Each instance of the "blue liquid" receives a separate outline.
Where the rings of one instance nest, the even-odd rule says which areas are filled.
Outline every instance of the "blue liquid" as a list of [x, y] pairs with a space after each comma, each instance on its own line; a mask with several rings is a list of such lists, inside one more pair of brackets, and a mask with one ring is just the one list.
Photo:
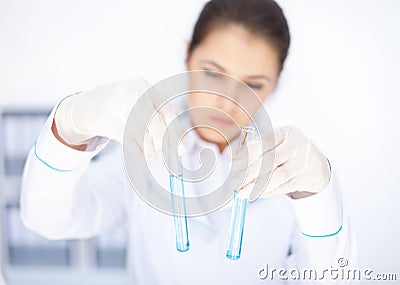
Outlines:
[[232, 260], [236, 260], [240, 258], [242, 242], [246, 210], [248, 202], [248, 199], [242, 198], [237, 197], [235, 192], [232, 208], [230, 225], [228, 243], [228, 247], [226, 253], [226, 257]]
[[170, 185], [172, 201], [172, 205], [174, 217], [175, 230], [176, 242], [176, 247], [178, 251], [183, 252], [189, 250], [188, 228], [187, 225], [186, 211], [184, 193], [183, 178], [182, 174], [176, 175], [170, 174]]

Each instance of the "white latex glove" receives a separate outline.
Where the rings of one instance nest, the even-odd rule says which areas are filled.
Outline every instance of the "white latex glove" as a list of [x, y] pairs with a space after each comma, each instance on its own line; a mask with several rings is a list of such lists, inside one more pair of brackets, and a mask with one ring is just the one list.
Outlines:
[[[275, 147], [265, 148], [265, 145], [271, 145], [270, 138], [266, 137], [261, 140], [256, 140], [249, 143], [247, 148], [249, 160], [244, 159], [244, 154], [246, 148], [242, 149], [233, 155], [233, 159], [239, 167], [236, 177], [244, 177], [243, 174], [247, 172], [246, 178], [241, 184], [238, 195], [241, 197], [249, 197], [254, 188], [256, 179], [261, 179], [257, 183], [257, 187], [269, 183], [259, 198], [266, 198], [277, 194], [284, 193], [293, 198], [300, 198], [308, 196], [321, 191], [326, 187], [330, 180], [331, 172], [329, 161], [304, 134], [301, 130], [291, 127], [284, 127], [275, 131]], [[274, 159], [273, 168], [266, 170], [261, 170], [261, 162], [264, 155], [268, 159]], [[232, 182], [237, 183], [234, 177]]]
[[[55, 115], [55, 122], [58, 134], [65, 142], [71, 145], [80, 145], [88, 143], [91, 139], [98, 136], [105, 137], [116, 141], [122, 143], [124, 139], [124, 132], [128, 117], [135, 103], [150, 85], [143, 79], [137, 78], [135, 79], [125, 80], [99, 87], [90, 91], [76, 94], [69, 96], [62, 100], [57, 109]], [[136, 114], [135, 124], [140, 124], [145, 127], [149, 123], [142, 120], [143, 114], [156, 114], [150, 125], [147, 129], [144, 141], [140, 137], [134, 125], [129, 131], [129, 139], [148, 160], [156, 157], [162, 153], [162, 137], [165, 131], [166, 126], [175, 117], [175, 113], [168, 107], [164, 107], [157, 112], [151, 98], [146, 99], [146, 103], [141, 109], [140, 114]]]

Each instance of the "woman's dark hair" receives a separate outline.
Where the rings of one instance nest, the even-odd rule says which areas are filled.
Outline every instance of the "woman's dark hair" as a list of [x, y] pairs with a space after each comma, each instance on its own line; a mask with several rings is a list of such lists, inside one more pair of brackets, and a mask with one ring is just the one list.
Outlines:
[[241, 25], [246, 28], [249, 32], [263, 37], [278, 50], [279, 54], [280, 67], [281, 71], [288, 53], [290, 42], [290, 35], [287, 22], [282, 10], [278, 4], [273, 0], [212, 0], [206, 3], [195, 25], [189, 49], [189, 55], [196, 48], [213, 28], [226, 24], [236, 24]]

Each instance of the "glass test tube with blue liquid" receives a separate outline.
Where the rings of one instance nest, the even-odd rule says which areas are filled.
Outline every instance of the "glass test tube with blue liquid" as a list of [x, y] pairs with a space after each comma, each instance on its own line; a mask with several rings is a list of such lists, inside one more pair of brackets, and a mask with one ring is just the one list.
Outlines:
[[[226, 255], [227, 259], [236, 260], [240, 258], [244, 227], [246, 211], [248, 200], [247, 198], [238, 197], [237, 194], [238, 190], [235, 189], [231, 213], [231, 217]], [[241, 129], [240, 140], [239, 142], [241, 147], [245, 146], [248, 142], [254, 139], [256, 131], [254, 127], [250, 126], [242, 126]]]
[[188, 228], [187, 224], [186, 209], [184, 192], [183, 175], [181, 161], [180, 156], [176, 153], [170, 153], [168, 158], [169, 162], [170, 180], [170, 187], [172, 202], [172, 207], [174, 222], [176, 243], [176, 247], [178, 251], [183, 252], [189, 250]]

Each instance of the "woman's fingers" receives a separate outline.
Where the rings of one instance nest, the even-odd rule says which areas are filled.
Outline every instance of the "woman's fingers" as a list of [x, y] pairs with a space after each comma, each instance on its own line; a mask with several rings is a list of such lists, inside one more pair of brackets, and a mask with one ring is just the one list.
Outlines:
[[[330, 178], [330, 165], [326, 158], [299, 129], [293, 128], [281, 128], [275, 132], [276, 142], [275, 147], [262, 153], [260, 156], [246, 165], [246, 160], [242, 158], [237, 166], [238, 174], [232, 181], [240, 187], [236, 189], [243, 189], [245, 195], [253, 200], [259, 196], [263, 198], [270, 197], [279, 193], [302, 192], [311, 192], [315, 193], [324, 189], [328, 183]], [[275, 163], [260, 163], [265, 159], [269, 159]]]
[[274, 152], [276, 145], [282, 144], [285, 138], [285, 134], [283, 130], [278, 129], [274, 135], [268, 135], [262, 138], [262, 140], [256, 139], [247, 143], [242, 147], [236, 146], [232, 147], [232, 153], [233, 161], [231, 170], [236, 171], [242, 171], [248, 169], [253, 164], [259, 163], [259, 160], [268, 159], [268, 160], [276, 158]]
[[148, 125], [146, 130], [145, 143], [145, 155], [146, 159], [153, 159], [157, 157], [162, 155], [163, 151], [170, 151], [182, 155], [184, 152], [184, 146], [181, 140], [181, 135], [184, 133], [180, 130], [180, 126], [176, 117], [177, 116], [173, 109], [166, 104], [157, 110], [154, 109], [154, 116], [152, 120]]
[[305, 144], [306, 138], [300, 130], [293, 128], [284, 127], [286, 128], [281, 128], [275, 131], [275, 144], [272, 143], [273, 137], [269, 136], [264, 137], [261, 141], [257, 140], [247, 144], [248, 147], [241, 150], [234, 157], [234, 162], [232, 170], [237, 171], [241, 171], [247, 168], [260, 159], [274, 159], [274, 167], [281, 165], [290, 159], [295, 154], [297, 150]]
[[164, 149], [171, 151], [175, 151], [182, 155], [184, 151], [184, 147], [181, 141], [181, 135], [179, 123], [176, 119], [176, 114], [172, 108], [166, 105], [158, 108], [152, 103], [150, 98], [146, 98], [143, 107], [147, 113], [152, 115], [145, 117], [143, 113], [137, 114], [131, 114], [130, 121], [125, 129], [124, 138], [125, 147], [131, 150], [131, 153], [145, 156], [146, 160], [151, 160], [162, 155]]
[[237, 171], [239, 172], [244, 170], [248, 170], [251, 165], [252, 164], [260, 160], [260, 156], [261, 157], [263, 152], [262, 145], [262, 141], [260, 140], [255, 140], [250, 142], [249, 142], [240, 149], [235, 149], [236, 153], [234, 154], [231, 169], [233, 171]]
[[[295, 183], [302, 175], [304, 171], [304, 167], [308, 154], [307, 150], [309, 147], [306, 140], [302, 139], [297, 145], [290, 140], [302, 138], [301, 134], [290, 135], [284, 129], [285, 135], [285, 139], [272, 151], [263, 154], [268, 156], [275, 155], [275, 161], [271, 169], [263, 169], [256, 174], [255, 169], [253, 173], [248, 171], [247, 175], [240, 188], [247, 188], [247, 192], [250, 187], [253, 187], [252, 194], [253, 199], [259, 196], [264, 198], [269, 196], [273, 193], [285, 193], [298, 190]], [[246, 170], [242, 169], [238, 176], [240, 177], [244, 177]], [[252, 165], [248, 168], [251, 169]], [[268, 165], [271, 167], [272, 164]]]
[[301, 159], [295, 157], [289, 160], [283, 164], [273, 170], [272, 173], [267, 174], [266, 176], [271, 176], [265, 190], [264, 189], [264, 193], [273, 192], [277, 192], [281, 193], [284, 191], [293, 192], [291, 191], [296, 191], [295, 186], [296, 186], [293, 182], [297, 179], [302, 176], [302, 165], [303, 163]]

